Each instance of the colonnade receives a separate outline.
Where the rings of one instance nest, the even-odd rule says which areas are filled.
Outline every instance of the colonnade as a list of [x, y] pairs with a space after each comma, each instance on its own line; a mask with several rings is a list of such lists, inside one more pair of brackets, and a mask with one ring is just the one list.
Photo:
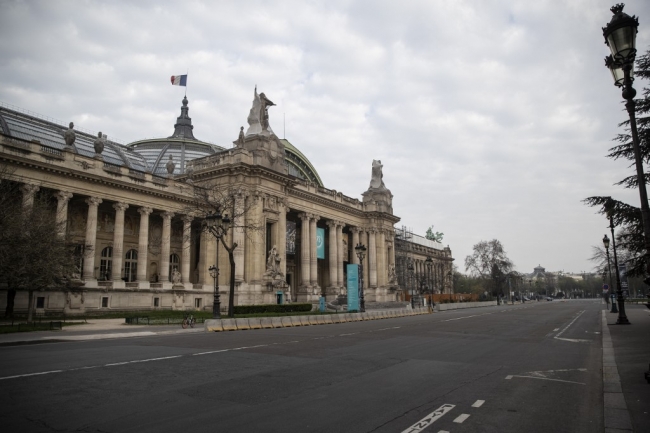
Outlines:
[[[85, 233], [83, 247], [83, 267], [81, 271], [81, 279], [86, 282], [86, 287], [96, 286], [95, 267], [97, 244], [98, 214], [99, 207], [104, 201], [101, 197], [91, 196], [84, 200], [88, 207], [87, 211]], [[123, 287], [122, 272], [124, 253], [124, 227], [126, 209], [135, 205], [124, 202], [116, 202], [111, 206], [114, 210], [114, 225], [113, 229], [111, 278], [114, 288]], [[149, 221], [154, 209], [147, 206], [138, 206], [137, 212], [140, 213], [137, 258], [137, 282], [139, 288], [149, 288], [149, 280], [147, 275], [149, 236]], [[159, 210], [162, 220], [162, 246], [160, 255], [159, 280], [164, 283], [170, 281], [169, 268], [169, 261], [171, 249], [171, 223], [175, 213], [164, 210]], [[191, 224], [193, 217], [186, 215], [182, 215], [183, 229], [181, 263], [181, 283], [190, 283], [190, 262]], [[68, 224], [68, 211], [69, 203], [75, 194], [61, 190], [53, 193], [57, 201], [57, 211], [56, 215], [57, 233], [61, 236], [65, 236]], [[33, 205], [35, 195], [40, 189], [37, 185], [23, 184], [20, 188], [23, 194], [22, 207], [28, 207]]]

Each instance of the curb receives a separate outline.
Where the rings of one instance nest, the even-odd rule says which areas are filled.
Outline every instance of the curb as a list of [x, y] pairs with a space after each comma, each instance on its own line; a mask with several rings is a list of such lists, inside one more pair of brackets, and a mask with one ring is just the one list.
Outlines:
[[602, 357], [604, 413], [604, 422], [605, 432], [633, 432], [633, 429], [630, 416], [622, 390], [620, 378], [618, 372], [612, 340], [607, 321], [607, 310], [602, 310], [601, 320], [602, 328]]
[[349, 322], [353, 322], [384, 319], [426, 314], [433, 314], [426, 308], [417, 308], [414, 310], [409, 309], [389, 310], [373, 310], [362, 313], [345, 313], [326, 315], [311, 315], [289, 316], [255, 319], [261, 322], [262, 327], [255, 327], [241, 328], [238, 326], [228, 326], [230, 320], [241, 320], [239, 319], [209, 319], [204, 322], [204, 330], [207, 332], [212, 332], [233, 331], [245, 329], [260, 329], [283, 328], [297, 326], [311, 326], [335, 324]]

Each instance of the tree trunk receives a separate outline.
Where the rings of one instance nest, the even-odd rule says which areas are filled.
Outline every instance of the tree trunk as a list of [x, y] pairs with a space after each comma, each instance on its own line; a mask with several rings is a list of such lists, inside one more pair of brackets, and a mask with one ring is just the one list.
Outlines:
[[235, 281], [235, 264], [233, 250], [229, 251], [230, 271], [229, 303], [228, 310], [228, 317], [234, 318], [234, 303]]
[[33, 290], [29, 290], [28, 293], [28, 313], [27, 322], [31, 324], [33, 317], [34, 305], [34, 294]]
[[15, 301], [16, 291], [15, 289], [10, 289], [8, 290], [7, 291], [7, 302], [5, 312], [5, 318], [12, 318], [13, 316], [14, 305]]

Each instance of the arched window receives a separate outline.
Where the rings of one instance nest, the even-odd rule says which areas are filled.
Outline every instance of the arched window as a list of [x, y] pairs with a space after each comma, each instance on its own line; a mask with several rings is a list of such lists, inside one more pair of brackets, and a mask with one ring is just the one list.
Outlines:
[[137, 258], [138, 252], [134, 249], [130, 249], [132, 250], [127, 251], [125, 258], [124, 271], [124, 281], [129, 282], [136, 281], [137, 277]]
[[175, 270], [180, 272], [180, 259], [178, 255], [176, 254], [172, 254], [170, 255], [169, 266], [169, 281], [173, 281], [172, 280], [173, 271]]
[[112, 258], [113, 248], [109, 246], [104, 248], [101, 252], [100, 266], [98, 280], [106, 281], [111, 279], [112, 271]]

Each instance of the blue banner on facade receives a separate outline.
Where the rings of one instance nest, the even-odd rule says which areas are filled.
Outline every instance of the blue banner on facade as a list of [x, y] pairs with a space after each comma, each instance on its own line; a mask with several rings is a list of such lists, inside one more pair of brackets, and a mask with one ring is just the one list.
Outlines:
[[347, 264], [347, 293], [348, 311], [359, 311], [359, 278], [358, 280], [359, 272], [359, 264]]
[[325, 241], [324, 243], [325, 235], [325, 229], [323, 228], [317, 228], [316, 231], [316, 238], [317, 254], [317, 258], [320, 259], [325, 259]]

